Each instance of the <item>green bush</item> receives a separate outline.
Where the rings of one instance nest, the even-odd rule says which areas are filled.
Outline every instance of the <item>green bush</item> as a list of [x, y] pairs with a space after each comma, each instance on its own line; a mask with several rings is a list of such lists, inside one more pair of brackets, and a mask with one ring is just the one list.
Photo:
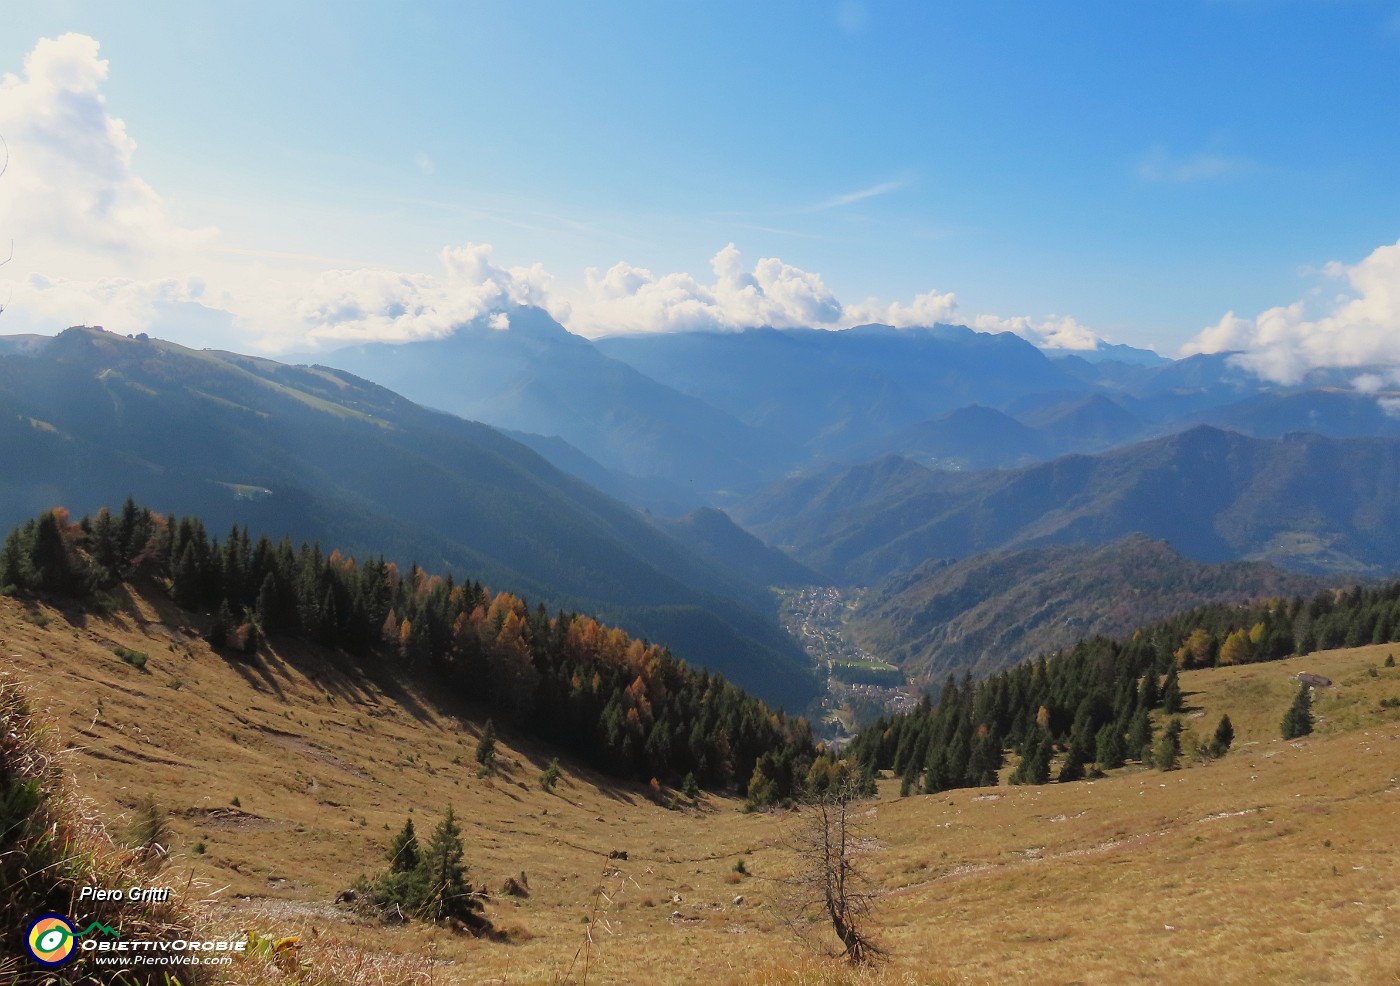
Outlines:
[[130, 649], [120, 646], [113, 647], [113, 653], [124, 661], [139, 670], [144, 671], [149, 658], [148, 654]]
[[428, 921], [459, 920], [476, 935], [491, 931], [490, 921], [482, 914], [483, 904], [466, 879], [463, 842], [453, 810], [450, 806], [426, 846], [420, 849], [409, 821], [389, 848], [390, 868], [372, 879], [362, 876], [355, 884], [360, 906], [383, 916], [413, 916]]

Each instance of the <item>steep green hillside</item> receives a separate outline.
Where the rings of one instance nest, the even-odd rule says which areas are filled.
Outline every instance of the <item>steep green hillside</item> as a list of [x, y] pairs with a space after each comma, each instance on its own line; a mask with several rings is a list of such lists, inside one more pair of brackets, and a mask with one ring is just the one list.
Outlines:
[[1318, 578], [1283, 571], [1263, 563], [1202, 564], [1185, 559], [1164, 543], [1136, 535], [1100, 548], [1055, 545], [976, 556], [956, 563], [930, 562], [871, 591], [849, 622], [849, 630], [859, 645], [901, 665], [907, 675], [931, 684], [968, 671], [981, 678], [1048, 651], [1066, 648], [1082, 637], [1123, 635], [1144, 624], [1205, 602], [1238, 603], [1264, 598], [1313, 594], [1324, 585]]
[[700, 555], [760, 588], [775, 586], [787, 587], [822, 584], [825, 580], [822, 576], [791, 558], [781, 551], [766, 544], [734, 523], [727, 514], [714, 508], [702, 508], [674, 521], [660, 521], [663, 528]]
[[633, 511], [560, 471], [489, 427], [428, 410], [342, 371], [283, 364], [85, 329], [70, 329], [33, 355], [0, 357], [0, 447], [7, 461], [26, 464], [0, 476], [0, 523], [10, 525], [60, 503], [77, 514], [133, 497], [166, 512], [199, 514], [216, 533], [235, 523], [335, 545], [361, 557], [384, 552], [401, 563], [456, 571], [557, 607], [590, 611], [637, 634], [668, 643], [685, 659], [723, 671], [772, 701], [799, 709], [815, 691], [804, 657], [769, 614], [750, 608], [747, 586], [700, 559]]
[[1266, 441], [1202, 426], [1186, 432], [1094, 456], [1069, 456], [1012, 472], [949, 474], [888, 460], [787, 482], [746, 504], [737, 517], [770, 543], [786, 547], [800, 560], [841, 581], [872, 583], [938, 558], [958, 559], [981, 553], [1051, 543], [1104, 544], [1138, 531], [1167, 542], [1177, 551], [1202, 563], [1257, 558], [1302, 571], [1386, 573], [1400, 568], [1400, 439], [1331, 439], [1302, 433]]

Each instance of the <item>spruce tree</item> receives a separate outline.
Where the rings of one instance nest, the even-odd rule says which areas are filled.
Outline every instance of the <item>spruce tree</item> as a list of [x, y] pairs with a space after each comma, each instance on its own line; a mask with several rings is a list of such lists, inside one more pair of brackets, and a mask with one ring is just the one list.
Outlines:
[[1011, 784], [1043, 785], [1049, 782], [1050, 774], [1050, 763], [1053, 753], [1053, 748], [1049, 737], [1043, 733], [1031, 744], [1011, 778]]
[[[547, 765], [540, 777], [540, 782], [541, 788], [547, 792], [551, 793], [560, 776], [561, 772], [560, 764], [556, 756]], [[693, 775], [689, 775], [692, 782], [693, 782]]]
[[1283, 739], [1289, 740], [1310, 734], [1313, 729], [1314, 721], [1311, 709], [1311, 695], [1309, 685], [1302, 684], [1281, 725]]
[[1164, 713], [1168, 715], [1174, 715], [1182, 711], [1184, 704], [1184, 699], [1180, 687], [1176, 668], [1173, 666], [1168, 673], [1163, 686], [1162, 695], [1162, 705]]
[[421, 860], [421, 851], [415, 835], [412, 819], [406, 820], [404, 827], [392, 842], [387, 852], [391, 872], [410, 872], [418, 868]]
[[496, 733], [493, 720], [488, 718], [478, 742], [475, 753], [475, 758], [480, 766], [478, 776], [490, 776], [495, 774], [496, 740]]
[[222, 600], [206, 637], [209, 644], [215, 648], [223, 648], [227, 643], [229, 633], [234, 627], [234, 617], [227, 600]]
[[1129, 725], [1128, 736], [1128, 756], [1146, 763], [1150, 760], [1153, 731], [1146, 707], [1139, 707]]
[[1143, 677], [1138, 694], [1138, 700], [1137, 704], [1139, 708], [1148, 709], [1155, 708], [1159, 700], [1158, 681], [1155, 673], [1150, 667]]
[[1095, 760], [1100, 770], [1111, 770], [1124, 766], [1126, 758], [1122, 733], [1116, 723], [1109, 723], [1102, 727], [1096, 735], [1096, 749]]
[[1066, 756], [1056, 780], [1062, 783], [1082, 780], [1085, 775], [1083, 763], [1072, 754]]
[[453, 808], [449, 805], [442, 820], [436, 828], [422, 856], [421, 867], [428, 880], [428, 898], [422, 909], [424, 918], [436, 921], [449, 917], [462, 916], [475, 909], [465, 877], [464, 850], [460, 829], [456, 822]]
[[1217, 726], [1210, 747], [1211, 755], [1218, 758], [1224, 756], [1232, 744], [1234, 737], [1234, 729], [1228, 714], [1224, 714]]
[[1167, 771], [1176, 769], [1179, 765], [1180, 754], [1181, 750], [1180, 738], [1183, 728], [1180, 718], [1174, 717], [1163, 732], [1155, 747], [1153, 755], [1154, 765], [1160, 770]]
[[29, 587], [32, 582], [33, 574], [21, 528], [16, 527], [9, 532], [0, 555], [0, 591], [13, 592]]

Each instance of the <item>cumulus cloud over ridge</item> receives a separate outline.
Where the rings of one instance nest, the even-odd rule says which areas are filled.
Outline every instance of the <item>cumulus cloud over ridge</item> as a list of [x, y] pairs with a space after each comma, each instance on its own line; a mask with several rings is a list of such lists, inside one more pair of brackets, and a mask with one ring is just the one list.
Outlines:
[[551, 276], [540, 266], [504, 268], [491, 262], [491, 245], [470, 243], [441, 250], [442, 274], [401, 273], [378, 269], [334, 270], [323, 273], [308, 286], [297, 305], [297, 315], [309, 326], [312, 339], [402, 341], [441, 337], [450, 334], [455, 327], [494, 309], [525, 305], [548, 306]]
[[[17, 238], [21, 262], [10, 268], [0, 300], [38, 329], [90, 321], [124, 333], [151, 328], [171, 306], [195, 304], [229, 317], [253, 344], [270, 352], [320, 341], [403, 341], [441, 336], [486, 313], [520, 305], [542, 306], [572, 330], [584, 335], [691, 330], [735, 330], [756, 326], [839, 329], [874, 321], [900, 328], [963, 321], [985, 331], [1012, 331], [1048, 348], [1093, 349], [1099, 338], [1071, 318], [962, 316], [953, 292], [926, 291], [906, 302], [869, 299], [847, 303], [836, 297], [821, 275], [770, 256], [748, 265], [732, 242], [714, 254], [707, 277], [681, 272], [662, 274], [621, 261], [604, 272], [589, 267], [578, 294], [561, 292], [541, 265], [504, 267], [493, 260], [491, 245], [475, 242], [442, 248], [437, 272], [399, 271], [384, 267], [325, 268], [321, 263], [289, 262], [275, 251], [218, 249], [216, 229], [185, 226], [174, 219], [161, 196], [133, 168], [136, 142], [103, 95], [110, 68], [94, 38], [73, 33], [38, 40], [19, 73], [0, 76], [0, 130], [12, 149], [9, 171], [0, 182], [0, 229]], [[842, 198], [854, 202], [901, 186], [892, 181]]]
[[1182, 349], [1183, 355], [1198, 353], [1239, 352], [1236, 362], [1268, 380], [1288, 384], [1297, 383], [1313, 368], [1400, 364], [1400, 242], [1378, 248], [1354, 266], [1332, 262], [1323, 270], [1329, 280], [1342, 283], [1345, 288], [1324, 303], [1303, 301], [1271, 308], [1252, 318], [1242, 318], [1229, 311], [1216, 325], [1206, 328]]
[[[710, 261], [715, 280], [707, 284], [684, 272], [658, 276], [647, 269], [620, 262], [601, 274], [593, 267], [586, 272], [587, 297], [572, 306], [571, 328], [586, 335], [701, 330], [736, 330], [752, 326], [838, 328], [874, 323], [903, 328], [963, 321], [955, 294], [930, 291], [915, 296], [909, 304], [872, 299], [844, 305], [817, 275], [774, 258], [763, 258], [746, 271], [738, 248], [730, 242]], [[1039, 321], [1027, 316], [1003, 319], [995, 316], [979, 316], [968, 321], [981, 331], [1011, 331], [1047, 348], [1096, 349], [1100, 338], [1073, 318], [1054, 316]]]

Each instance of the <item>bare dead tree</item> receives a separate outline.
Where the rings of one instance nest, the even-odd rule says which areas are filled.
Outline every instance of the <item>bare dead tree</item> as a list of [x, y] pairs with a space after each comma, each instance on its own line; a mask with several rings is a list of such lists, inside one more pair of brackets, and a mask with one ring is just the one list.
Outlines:
[[842, 956], [853, 964], [867, 964], [885, 957], [886, 951], [873, 940], [868, 930], [870, 905], [877, 895], [856, 861], [866, 843], [861, 837], [857, 805], [860, 799], [859, 778], [847, 777], [826, 791], [810, 797], [798, 808], [793, 824], [783, 837], [784, 846], [797, 857], [794, 871], [787, 881], [789, 926], [808, 943], [814, 925], [828, 921], [843, 947]]

